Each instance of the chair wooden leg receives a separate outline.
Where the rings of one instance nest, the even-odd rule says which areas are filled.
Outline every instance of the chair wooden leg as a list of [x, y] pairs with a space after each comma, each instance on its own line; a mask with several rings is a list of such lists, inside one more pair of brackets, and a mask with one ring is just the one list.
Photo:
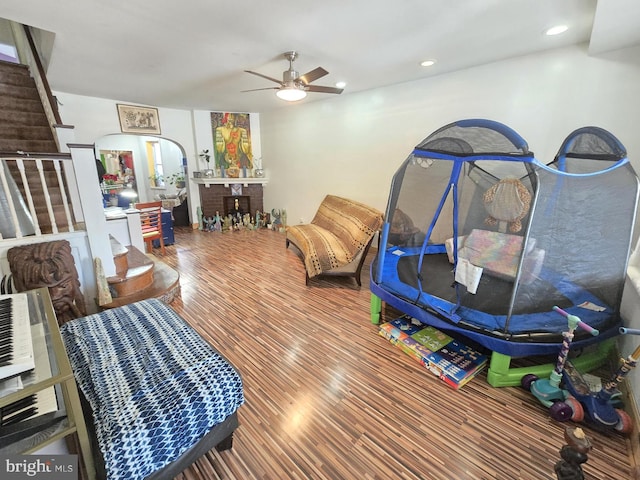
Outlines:
[[159, 240], [161, 248], [162, 255], [164, 256], [165, 254], [165, 249], [164, 240], [162, 236], [161, 236]]

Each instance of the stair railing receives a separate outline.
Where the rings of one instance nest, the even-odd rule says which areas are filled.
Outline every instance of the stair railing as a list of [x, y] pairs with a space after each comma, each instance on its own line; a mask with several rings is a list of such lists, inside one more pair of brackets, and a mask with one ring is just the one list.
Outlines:
[[[43, 235], [73, 232], [78, 228], [75, 221], [73, 198], [80, 202], [71, 155], [67, 154], [47, 154], [35, 156], [14, 156], [0, 155], [0, 202], [3, 206], [0, 221], [2, 228], [0, 239], [17, 238], [34, 235], [38, 237]], [[78, 204], [74, 208], [81, 208]]]

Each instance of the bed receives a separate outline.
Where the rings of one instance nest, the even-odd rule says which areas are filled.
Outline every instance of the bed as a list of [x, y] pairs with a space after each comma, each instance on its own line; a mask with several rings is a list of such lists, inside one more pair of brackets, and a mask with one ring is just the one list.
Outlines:
[[82, 393], [96, 444], [98, 477], [113, 480], [125, 480], [171, 478], [212, 448], [231, 448], [233, 431], [238, 427], [237, 409], [244, 403], [242, 379], [235, 368], [167, 305], [156, 299], [150, 299], [70, 321], [60, 328], [76, 380]]

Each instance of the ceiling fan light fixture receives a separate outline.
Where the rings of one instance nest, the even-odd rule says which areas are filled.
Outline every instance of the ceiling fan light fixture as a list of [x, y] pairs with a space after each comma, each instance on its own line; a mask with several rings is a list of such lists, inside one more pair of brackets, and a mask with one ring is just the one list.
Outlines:
[[283, 100], [291, 102], [298, 101], [306, 97], [308, 93], [304, 90], [296, 87], [285, 87], [277, 90], [276, 93], [277, 97]]

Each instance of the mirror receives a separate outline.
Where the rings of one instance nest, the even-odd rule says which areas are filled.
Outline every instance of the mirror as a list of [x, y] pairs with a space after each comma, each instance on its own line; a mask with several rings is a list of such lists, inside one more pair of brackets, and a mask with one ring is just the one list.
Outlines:
[[126, 186], [129, 182], [135, 190], [138, 196], [136, 201], [145, 202], [157, 200], [160, 196], [172, 196], [178, 193], [185, 185], [182, 181], [186, 176], [186, 160], [183, 147], [171, 140], [155, 136], [149, 136], [126, 134], [111, 134], [103, 137], [95, 141], [96, 156], [103, 164], [107, 173], [118, 175], [118, 182]]
[[106, 174], [117, 177], [111, 180], [116, 185], [121, 188], [129, 185], [136, 190], [135, 174], [134, 169], [133, 152], [128, 150], [99, 150], [99, 159], [103, 165]]

